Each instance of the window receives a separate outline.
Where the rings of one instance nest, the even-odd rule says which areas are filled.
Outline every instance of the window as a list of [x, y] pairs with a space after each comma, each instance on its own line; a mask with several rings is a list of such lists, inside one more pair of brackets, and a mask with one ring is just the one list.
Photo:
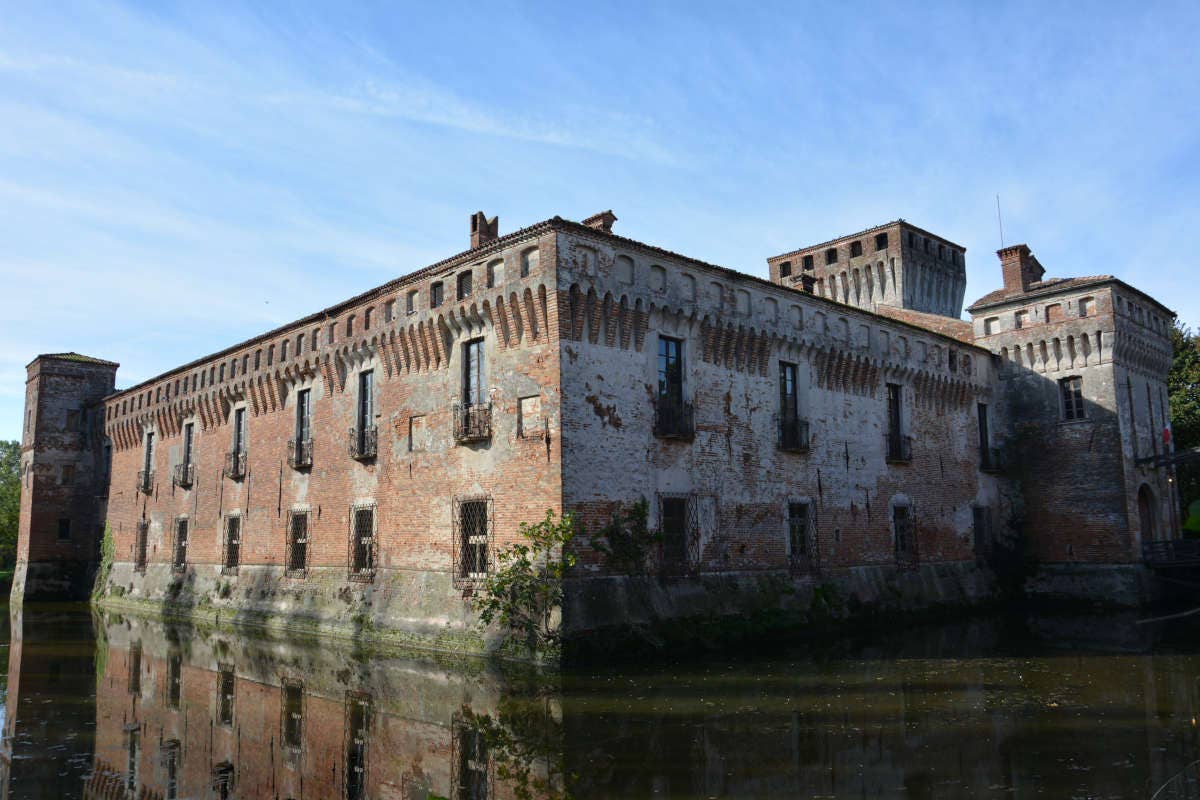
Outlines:
[[538, 394], [533, 396], [519, 398], [518, 405], [518, 437], [523, 438], [542, 438], [545, 433], [541, 411], [541, 398]]
[[788, 502], [787, 509], [787, 554], [790, 568], [794, 570], [809, 571], [815, 568], [815, 538], [813, 526], [812, 504], [807, 501]]
[[837, 256], [837, 248], [830, 248], [825, 251], [825, 261], [826, 265], [831, 265], [837, 263], [838, 258]]
[[176, 520], [175, 527], [175, 539], [174, 543], [172, 564], [174, 572], [182, 572], [186, 569], [188, 540], [189, 536], [189, 519], [182, 517]]
[[489, 263], [486, 268], [486, 279], [488, 288], [494, 288], [503, 285], [505, 277], [504, 272], [504, 263], [500, 258]]
[[142, 645], [140, 641], [136, 641], [129, 646], [128, 657], [127, 690], [128, 694], [140, 694], [141, 680]]
[[80, 412], [77, 410], [70, 410], [66, 412], [66, 422], [65, 429], [70, 432], [78, 431], [80, 427]]
[[384, 321], [388, 322], [392, 321], [394, 314], [395, 300], [388, 300], [384, 305]]
[[155, 433], [149, 430], [145, 435], [143, 462], [143, 469], [139, 481], [141, 489], [144, 493], [149, 493], [153, 484], [153, 472], [155, 441]]
[[141, 520], [137, 526], [135, 544], [135, 561], [134, 568], [136, 572], [145, 572], [147, 561], [149, 521]]
[[138, 790], [140, 779], [139, 775], [140, 769], [140, 731], [135, 729], [128, 732], [128, 756], [126, 782], [126, 789], [130, 797]]
[[802, 265], [802, 269], [807, 272], [808, 271], [812, 271], [814, 268], [814, 258], [812, 254], [803, 256]]
[[782, 278], [791, 277], [792, 266], [790, 261], [784, 261], [779, 266], [779, 276]]
[[850, 246], [850, 257], [859, 257], [863, 255], [862, 241], [853, 241]]
[[661, 569], [666, 573], [684, 571], [688, 564], [687, 552], [688, 500], [686, 496], [661, 496], [660, 501]]
[[193, 462], [194, 422], [187, 422], [183, 428], [183, 441], [182, 464], [190, 466]]
[[357, 411], [357, 425], [351, 432], [351, 456], [358, 459], [366, 459], [375, 457], [377, 453], [377, 430], [374, 424], [374, 403], [373, 370], [365, 370], [359, 373], [359, 387]]
[[1015, 313], [1014, 322], [1014, 327], [1017, 329], [1021, 329], [1028, 326], [1028, 311], [1019, 311]]
[[68, 486], [72, 485], [74, 483], [75, 475], [75, 465], [63, 465], [61, 468], [60, 481], [61, 485]]
[[406, 294], [405, 307], [406, 315], [410, 315], [416, 313], [417, 290], [411, 290]]
[[374, 573], [375, 563], [375, 505], [362, 505], [351, 508], [351, 578], [368, 578]]
[[244, 453], [246, 450], [246, 410], [243, 406], [234, 410], [233, 425], [233, 445], [232, 449], [234, 453]]
[[886, 231], [875, 235], [874, 241], [875, 245], [875, 252], [886, 250], [889, 244], [888, 234]]
[[984, 331], [985, 335], [993, 335], [999, 332], [999, 317], [989, 317], [984, 320]]
[[1062, 418], [1068, 421], [1085, 419], [1085, 411], [1082, 390], [1082, 377], [1074, 376], [1059, 380], [1060, 393], [1062, 400]]
[[366, 780], [368, 741], [371, 713], [371, 702], [369, 696], [359, 695], [347, 695], [345, 730], [347, 731], [346, 800], [364, 800], [366, 796]]
[[364, 320], [363, 325], [364, 331], [369, 331], [372, 323], [372, 319], [374, 308], [369, 306], [364, 312]]
[[463, 344], [463, 393], [462, 400], [465, 406], [475, 406], [484, 404], [488, 397], [486, 382], [486, 366], [483, 339], [474, 339]]
[[1094, 303], [1093, 298], [1080, 298], [1078, 309], [1079, 307], [1079, 317], [1084, 318], [1088, 317], [1093, 313]]
[[227, 761], [214, 766], [212, 773], [212, 787], [216, 800], [230, 800], [235, 786], [235, 770], [232, 764]]
[[1047, 323], [1052, 323], [1061, 321], [1063, 318], [1062, 304], [1049, 304], [1045, 308], [1045, 319]]
[[217, 682], [217, 722], [221, 725], [232, 726], [234, 717], [235, 693], [235, 673], [232, 667], [226, 666], [221, 666], [218, 673]]
[[282, 687], [283, 699], [282, 742], [286, 748], [297, 751], [303, 748], [303, 685], [297, 682], [285, 681]]
[[537, 268], [539, 259], [539, 252], [537, 248], [532, 248], [525, 251], [521, 254], [521, 259], [520, 274], [522, 278], [529, 276], [531, 272]]
[[462, 300], [470, 296], [472, 291], [472, 274], [469, 270], [461, 273], [457, 277], [457, 299]]
[[61, 518], [58, 520], [57, 531], [57, 538], [59, 542], [65, 542], [70, 541], [71, 535], [71, 522], [69, 518]]
[[987, 404], [981, 403], [977, 405], [978, 433], [978, 441], [981, 459], [981, 468], [986, 471], [996, 467], [995, 459], [992, 453], [990, 443], [990, 435], [989, 414]]
[[179, 740], [168, 740], [162, 744], [162, 757], [164, 762], [166, 777], [166, 787], [165, 800], [178, 800], [178, 776], [180, 748]]
[[309, 515], [307, 510], [291, 511], [286, 558], [287, 556], [286, 568], [289, 575], [301, 576], [305, 573], [307, 566]]
[[473, 580], [485, 578], [489, 569], [489, 535], [491, 527], [491, 500], [487, 497], [471, 497], [456, 500], [456, 518], [457, 526], [455, 543], [456, 551], [456, 576], [461, 580]]
[[902, 386], [890, 383], [887, 386], [887, 426], [886, 443], [887, 461], [902, 462], [911, 460], [911, 447], [909, 437], [903, 435], [902, 420]]
[[181, 694], [182, 672], [182, 656], [177, 653], [170, 656], [168, 660], [167, 693], [167, 704], [169, 708], [178, 709], [180, 704]]
[[[296, 402], [295, 436], [298, 447], [303, 444], [311, 447], [311, 389], [302, 389], [297, 392]], [[310, 462], [311, 458], [305, 460]]]
[[490, 778], [490, 757], [486, 735], [482, 729], [465, 724], [460, 720], [454, 724], [452, 747], [454, 754], [452, 797], [456, 798], [485, 800], [493, 796]]
[[430, 308], [436, 308], [441, 306], [443, 301], [443, 284], [440, 282], [434, 282], [430, 288]]
[[896, 562], [902, 566], [915, 566], [918, 559], [916, 533], [914, 528], [911, 507], [906, 504], [896, 503], [892, 509], [892, 519]]
[[779, 362], [779, 447], [784, 450], [801, 450], [807, 446], [807, 431], [802, 429], [802, 424], [799, 415], [798, 379], [798, 370], [795, 364], [784, 362]]
[[235, 574], [240, 562], [241, 528], [241, 518], [237, 515], [231, 515], [226, 518], [223, 557], [222, 563], [224, 572], [228, 574]]
[[658, 374], [658, 391], [656, 409], [656, 434], [662, 436], [676, 436], [691, 435], [691, 420], [690, 407], [685, 401], [684, 341], [668, 337], [659, 337], [657, 370]]

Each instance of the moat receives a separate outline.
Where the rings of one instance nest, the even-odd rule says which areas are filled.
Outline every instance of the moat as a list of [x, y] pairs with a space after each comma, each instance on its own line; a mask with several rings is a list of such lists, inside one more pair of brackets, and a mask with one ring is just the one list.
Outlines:
[[281, 641], [92, 612], [85, 607], [29, 606], [0, 613], [9, 665], [5, 683], [2, 775], [5, 798], [442, 798], [833, 797], [1200, 798], [1200, 650], [1196, 617], [1140, 626], [1132, 616], [986, 618], [958, 624], [890, 631], [835, 643], [793, 645], [755, 654], [571, 672], [541, 681], [472, 664], [421, 661], [322, 642]]

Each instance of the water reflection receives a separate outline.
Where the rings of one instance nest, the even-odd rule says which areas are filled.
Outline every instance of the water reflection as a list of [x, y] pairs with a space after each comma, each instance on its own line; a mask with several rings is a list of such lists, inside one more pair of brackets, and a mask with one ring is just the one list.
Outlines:
[[272, 640], [86, 612], [28, 609], [12, 613], [1, 776], [5, 798], [374, 798], [481, 800], [488, 798], [706, 797], [1033, 797], [1200, 798], [1196, 767], [1200, 705], [1200, 656], [1111, 618], [1034, 620], [1014, 631], [990, 622], [906, 632], [831, 649], [645, 670], [628, 667], [568, 676], [552, 688], [488, 669], [365, 653], [333, 644]]

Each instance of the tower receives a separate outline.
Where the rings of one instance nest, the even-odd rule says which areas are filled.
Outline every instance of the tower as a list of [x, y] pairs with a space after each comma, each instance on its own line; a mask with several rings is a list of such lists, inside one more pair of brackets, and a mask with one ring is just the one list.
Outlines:
[[104, 441], [101, 399], [113, 391], [118, 364], [73, 353], [40, 355], [27, 366], [26, 400], [21, 451], [21, 497], [16, 566], [11, 597], [16, 602], [26, 599], [73, 599], [86, 597], [90, 574], [98, 558], [107, 495], [109, 450]]

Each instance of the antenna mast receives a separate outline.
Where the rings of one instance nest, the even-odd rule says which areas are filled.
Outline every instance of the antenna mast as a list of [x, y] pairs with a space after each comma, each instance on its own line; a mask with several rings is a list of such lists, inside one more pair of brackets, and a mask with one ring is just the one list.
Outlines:
[[1000, 238], [1001, 249], [1004, 249], [1004, 243], [1003, 228], [999, 194], [996, 195], [997, 214]]

